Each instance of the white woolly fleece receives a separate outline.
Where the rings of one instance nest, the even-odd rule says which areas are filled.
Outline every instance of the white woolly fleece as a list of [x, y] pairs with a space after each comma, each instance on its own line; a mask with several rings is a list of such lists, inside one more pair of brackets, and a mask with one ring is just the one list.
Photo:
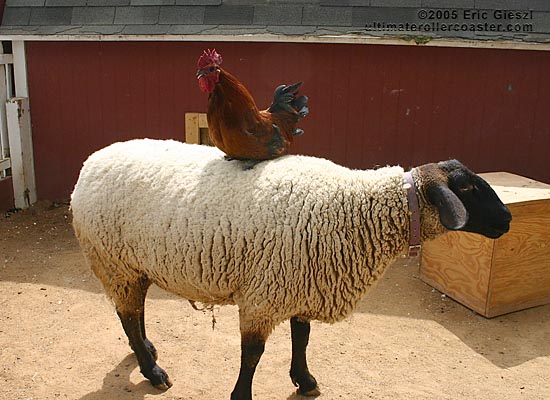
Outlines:
[[146, 139], [114, 144], [95, 153], [85, 162], [74, 190], [71, 204], [77, 236], [95, 272], [105, 285], [108, 295], [121, 297], [127, 285], [145, 275], [159, 286], [188, 299], [209, 304], [238, 304], [241, 314], [241, 324], [247, 322], [269, 330], [281, 321], [297, 316], [305, 320], [337, 321], [349, 314], [369, 287], [406, 247], [408, 238], [408, 207], [402, 167], [389, 167], [367, 171], [351, 170], [322, 159], [303, 156], [287, 156], [258, 164], [252, 170], [243, 170], [241, 162], [224, 160], [222, 152], [212, 147]]

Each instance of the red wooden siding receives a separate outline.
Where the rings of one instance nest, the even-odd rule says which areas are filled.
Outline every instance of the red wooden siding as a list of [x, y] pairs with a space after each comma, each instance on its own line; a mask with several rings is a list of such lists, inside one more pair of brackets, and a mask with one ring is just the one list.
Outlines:
[[0, 21], [2, 21], [3, 14], [5, 6], [5, 0], [0, 0]]
[[406, 167], [437, 160], [457, 158], [477, 171], [505, 170], [549, 182], [550, 122], [550, 52], [369, 45], [257, 43], [126, 42], [29, 42], [27, 46], [29, 84], [38, 193], [39, 197], [55, 199], [68, 197], [83, 161], [90, 153], [115, 141], [141, 137], [184, 139], [184, 112], [206, 112], [207, 97], [199, 89], [195, 77], [196, 60], [205, 47], [214, 47], [223, 55], [225, 67], [245, 83], [261, 107], [270, 104], [274, 88], [279, 84], [304, 81], [302, 92], [309, 96], [311, 113], [302, 123], [305, 134], [295, 141], [294, 152], [326, 157], [350, 167], [361, 168], [398, 163]]
[[12, 182], [11, 178], [0, 180], [0, 213], [6, 210], [10, 209], [14, 207], [14, 199], [12, 186]]

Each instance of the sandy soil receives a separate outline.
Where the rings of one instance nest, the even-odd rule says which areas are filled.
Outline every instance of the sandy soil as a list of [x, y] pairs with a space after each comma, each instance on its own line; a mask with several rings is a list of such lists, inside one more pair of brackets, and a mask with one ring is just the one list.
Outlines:
[[[238, 374], [239, 342], [237, 310], [233, 307], [215, 308], [216, 325], [212, 330], [212, 314], [194, 311], [186, 301], [152, 287], [146, 306], [148, 334], [159, 351], [159, 363], [171, 376], [175, 386], [165, 392], [156, 391], [141, 375], [113, 308], [106, 299], [98, 282], [87, 267], [72, 232], [67, 206], [53, 207], [43, 203], [31, 210], [0, 218], [0, 379], [3, 383], [0, 399], [78, 399], [83, 400], [138, 399], [228, 399]], [[362, 302], [353, 316], [335, 325], [313, 323], [309, 351], [310, 369], [319, 381], [323, 399], [550, 399], [550, 306], [544, 306], [488, 320], [433, 290], [418, 278], [418, 259], [404, 259], [395, 264]], [[298, 399], [288, 375], [290, 356], [290, 331], [287, 323], [278, 327], [270, 338], [255, 377], [255, 400]]]

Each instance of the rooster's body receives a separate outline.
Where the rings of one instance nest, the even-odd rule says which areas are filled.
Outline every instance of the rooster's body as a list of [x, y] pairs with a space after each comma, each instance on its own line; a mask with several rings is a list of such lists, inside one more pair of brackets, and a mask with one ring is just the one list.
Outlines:
[[210, 137], [214, 145], [222, 150], [231, 159], [258, 161], [272, 159], [287, 154], [294, 136], [301, 134], [302, 130], [296, 128], [297, 122], [308, 114], [307, 97], [303, 96], [297, 97], [297, 90], [302, 83], [289, 86], [281, 85], [275, 90], [274, 101], [268, 109], [260, 111], [256, 105], [250, 93], [239, 80], [226, 71], [220, 68], [221, 58], [215, 51], [209, 53], [205, 52], [199, 60], [197, 74], [201, 88], [210, 93], [209, 98], [207, 116]]

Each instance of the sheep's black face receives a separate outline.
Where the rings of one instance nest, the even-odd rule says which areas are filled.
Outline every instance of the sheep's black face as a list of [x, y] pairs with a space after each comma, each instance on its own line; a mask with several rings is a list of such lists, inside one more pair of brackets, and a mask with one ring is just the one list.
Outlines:
[[472, 172], [459, 162], [455, 160], [452, 160], [439, 163], [439, 167], [448, 175], [448, 186], [451, 190], [461, 201], [467, 213], [467, 220], [464, 226], [457, 229], [459, 230], [477, 233], [490, 238], [497, 238], [509, 231], [510, 223], [512, 217], [510, 212], [487, 182], [477, 175]]

